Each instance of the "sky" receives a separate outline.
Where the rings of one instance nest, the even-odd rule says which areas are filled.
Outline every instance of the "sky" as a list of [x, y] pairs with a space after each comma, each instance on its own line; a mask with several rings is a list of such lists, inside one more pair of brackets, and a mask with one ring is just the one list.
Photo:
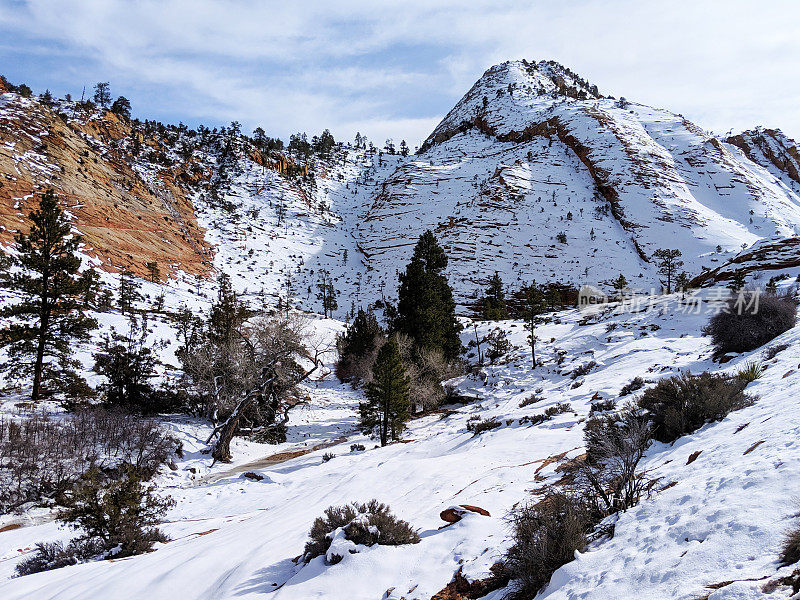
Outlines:
[[124, 95], [132, 102], [134, 116], [177, 123], [221, 125], [237, 119], [247, 132], [261, 125], [269, 135], [287, 139], [292, 132], [318, 133], [328, 127], [337, 139], [351, 139], [357, 131], [382, 144], [387, 137], [417, 146], [488, 67], [508, 59], [557, 60], [599, 87], [600, 92], [678, 112], [706, 129], [722, 134], [761, 125], [778, 128], [800, 140], [800, 0], [632, 0], [559, 0], [522, 2], [507, 0], [300, 1], [215, 0], [0, 0], [0, 73], [13, 83], [27, 83], [37, 94], [49, 88], [54, 95], [79, 95], [99, 81], [109, 81], [113, 97]]

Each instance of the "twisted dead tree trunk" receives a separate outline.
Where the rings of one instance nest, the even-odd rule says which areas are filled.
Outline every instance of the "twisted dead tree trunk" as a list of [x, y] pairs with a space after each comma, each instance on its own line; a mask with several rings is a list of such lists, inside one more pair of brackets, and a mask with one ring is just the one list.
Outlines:
[[[276, 372], [276, 362], [262, 369], [260, 380], [258, 384], [244, 395], [227, 419], [213, 430], [206, 442], [208, 445], [215, 436], [220, 435], [211, 452], [213, 460], [212, 467], [217, 461], [224, 462], [230, 462], [232, 458], [230, 447], [231, 440], [239, 428], [239, 424], [243, 416], [252, 406], [266, 397], [276, 406], [276, 418], [280, 402], [278, 386], [278, 376]], [[313, 358], [313, 367], [291, 382], [291, 387], [295, 386], [309, 378], [322, 365], [318, 353]], [[289, 420], [288, 412], [291, 406], [285, 405], [282, 411], [282, 419], [280, 423], [273, 423], [272, 427], [281, 427], [286, 425]]]

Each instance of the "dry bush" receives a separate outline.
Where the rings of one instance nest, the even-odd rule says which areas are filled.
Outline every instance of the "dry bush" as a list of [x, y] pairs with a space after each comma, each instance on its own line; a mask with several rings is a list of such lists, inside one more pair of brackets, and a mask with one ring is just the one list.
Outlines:
[[792, 565], [800, 561], [800, 528], [796, 528], [787, 532], [781, 546], [780, 557], [780, 564], [784, 566]]
[[587, 542], [587, 534], [594, 525], [583, 501], [571, 495], [559, 492], [551, 494], [535, 505], [524, 505], [513, 510], [509, 516], [512, 529], [512, 546], [506, 551], [504, 565], [513, 580], [513, 589], [511, 597], [519, 600], [533, 598], [549, 581], [553, 573], [560, 567], [574, 559], [575, 551], [583, 550]]
[[757, 311], [753, 313], [753, 308], [745, 308], [752, 302], [755, 307], [755, 292], [743, 292], [744, 308], [737, 301], [735, 296], [730, 299], [725, 309], [712, 317], [706, 330], [707, 334], [711, 336], [718, 354], [747, 352], [756, 349], [795, 326], [797, 309], [796, 303], [791, 297], [765, 294], [759, 295]]
[[457, 361], [448, 361], [440, 350], [424, 349], [417, 348], [410, 337], [404, 334], [396, 334], [395, 338], [398, 344], [405, 369], [411, 381], [410, 398], [413, 407], [420, 411], [424, 412], [436, 409], [447, 400], [447, 393], [441, 383], [463, 373], [463, 365]]
[[694, 432], [708, 422], [720, 420], [731, 412], [752, 405], [754, 398], [744, 393], [747, 383], [739, 378], [706, 372], [696, 375], [686, 372], [678, 375], [660, 380], [656, 386], [645, 391], [639, 400], [639, 406], [647, 410], [653, 426], [653, 438], [663, 442], [671, 442], [683, 435]]
[[501, 427], [502, 423], [493, 418], [488, 419], [480, 419], [468, 421], [467, 426], [467, 430], [472, 432], [476, 436], [486, 431]]
[[624, 385], [620, 391], [619, 395], [623, 397], [632, 393], [644, 387], [646, 381], [641, 377], [637, 376], [631, 380], [628, 384]]
[[652, 441], [652, 430], [647, 418], [635, 405], [628, 405], [616, 413], [590, 417], [585, 427], [584, 436], [587, 452], [586, 459], [577, 463], [574, 484], [591, 507], [593, 514], [599, 519], [619, 511], [627, 509], [637, 504], [650, 481], [644, 474], [637, 471], [638, 465]]
[[0, 512], [6, 512], [27, 502], [41, 502], [58, 498], [78, 480], [83, 473], [91, 469], [109, 470], [123, 463], [133, 464], [145, 477], [150, 477], [173, 455], [178, 443], [153, 420], [136, 418], [124, 412], [92, 409], [55, 419], [42, 414], [36, 414], [19, 421], [0, 419]]
[[377, 544], [393, 546], [418, 543], [420, 538], [417, 532], [409, 523], [394, 516], [388, 506], [373, 499], [364, 504], [356, 502], [342, 506], [331, 506], [326, 509], [323, 516], [315, 519], [309, 534], [309, 541], [305, 544], [304, 559], [307, 563], [314, 558], [326, 554], [331, 544], [333, 531], [343, 527], [346, 538], [356, 544], [370, 546]]

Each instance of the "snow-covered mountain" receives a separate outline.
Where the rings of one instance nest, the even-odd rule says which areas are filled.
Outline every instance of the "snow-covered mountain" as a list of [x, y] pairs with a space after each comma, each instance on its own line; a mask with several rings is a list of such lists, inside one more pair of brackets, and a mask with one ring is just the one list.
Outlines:
[[[182, 443], [182, 455], [152, 481], [177, 501], [161, 527], [171, 539], [150, 553], [111, 561], [99, 560], [16, 578], [13, 568], [35, 552], [35, 542], [68, 541], [74, 534], [39, 506], [0, 516], [0, 598], [21, 600], [198, 599], [467, 600], [510, 545], [508, 513], [517, 505], [538, 500], [561, 483], [566, 463], [584, 454], [584, 423], [598, 404], [637, 398], [619, 392], [637, 376], [648, 386], [686, 369], [731, 374], [759, 364], [764, 372], [746, 388], [756, 402], [669, 444], [653, 443], [639, 465], [653, 483], [638, 505], [607, 518], [614, 535], [599, 538], [555, 573], [542, 599], [772, 600], [790, 595], [781, 578], [795, 569], [777, 564], [786, 528], [797, 524], [800, 328], [796, 326], [757, 350], [714, 363], [711, 340], [703, 334], [711, 310], [727, 292], [721, 284], [684, 299], [680, 294], [654, 296], [647, 305], [615, 303], [554, 313], [537, 329], [539, 366], [531, 368], [527, 332], [522, 321], [462, 322], [469, 373], [448, 382], [463, 401], [411, 419], [401, 441], [380, 448], [357, 428], [363, 392], [333, 379], [334, 350], [323, 353], [324, 366], [301, 389], [308, 402], [291, 409], [286, 442], [271, 445], [235, 438], [233, 464], [212, 464], [207, 453], [210, 423], [182, 415], [160, 416], [161, 424]], [[797, 145], [777, 130], [755, 130], [722, 139], [707, 133], [677, 114], [602, 95], [599, 89], [557, 63], [513, 61], [490, 68], [411, 156], [369, 150], [369, 144], [342, 144], [321, 156], [270, 148], [232, 127], [212, 131], [134, 122], [72, 101], [27, 98], [0, 85], [0, 244], [7, 248], [42, 189], [54, 187], [85, 241], [86, 261], [102, 269], [105, 284], [116, 287], [122, 266], [146, 277], [152, 262], [159, 264], [162, 278], [141, 282], [152, 340], [159, 340], [159, 378], [176, 371], [179, 328], [171, 317], [181, 304], [206, 313], [217, 273], [226, 272], [252, 305], [273, 308], [288, 297], [298, 309], [321, 313], [316, 284], [329, 273], [340, 296], [334, 320], [312, 316], [309, 326], [321, 347], [333, 348], [350, 310], [395, 295], [398, 275], [421, 231], [433, 229], [450, 257], [447, 273], [463, 314], [495, 270], [511, 288], [530, 280], [601, 284], [623, 272], [634, 288], [659, 287], [651, 255], [658, 248], [677, 248], [697, 284], [717, 285], [742, 268], [754, 279], [800, 274], [800, 163]], [[421, 531], [419, 544], [365, 547], [332, 566], [319, 556], [306, 565], [300, 559], [311, 525], [327, 506], [377, 498]], [[101, 334], [126, 327], [126, 317], [113, 309], [96, 315], [101, 328], [74, 352], [92, 386], [100, 377], [91, 371]], [[505, 334], [511, 348], [491, 364], [477, 365], [472, 340]], [[0, 419], [21, 418], [29, 409], [3, 379]], [[461, 503], [485, 509], [447, 526], [440, 512]], [[469, 427], [478, 420], [497, 424], [478, 436]], [[504, 582], [486, 598], [500, 600], [509, 591]]]
[[659, 248], [679, 248], [688, 275], [700, 278], [756, 245], [800, 235], [800, 155], [796, 144], [775, 129], [750, 131], [722, 140], [671, 112], [601, 95], [597, 88], [555, 62], [510, 61], [490, 68], [436, 127], [417, 154], [406, 157], [341, 143], [330, 156], [303, 158], [291, 153], [262, 151], [234, 128], [206, 133], [146, 124], [134, 127], [108, 112], [86, 113], [61, 100], [50, 106], [9, 92], [0, 96], [0, 154], [6, 183], [0, 190], [1, 239], [7, 242], [31, 204], [33, 191], [52, 184], [61, 194], [87, 240], [87, 250], [112, 272], [126, 264], [144, 276], [145, 261], [156, 261], [175, 278], [229, 271], [238, 289], [276, 301], [289, 293], [298, 307], [319, 311], [315, 288], [323, 271], [331, 273], [341, 300], [336, 314], [343, 316], [355, 307], [394, 297], [397, 278], [420, 232], [432, 228], [450, 256], [448, 274], [463, 312], [496, 270], [511, 288], [533, 280], [604, 286], [621, 272], [636, 289], [660, 287], [651, 256]]

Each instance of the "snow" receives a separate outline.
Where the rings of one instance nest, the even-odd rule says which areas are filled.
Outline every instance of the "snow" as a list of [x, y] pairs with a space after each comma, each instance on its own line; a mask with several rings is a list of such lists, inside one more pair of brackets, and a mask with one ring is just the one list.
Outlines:
[[[382, 448], [356, 431], [358, 392], [327, 379], [310, 384], [311, 405], [292, 412], [287, 445], [257, 448], [264, 454], [308, 447], [325, 438], [334, 444], [286, 461], [249, 469], [256, 450], [243, 452], [241, 462], [206, 478], [207, 471], [192, 478], [183, 469], [209, 462], [191, 449], [177, 471], [161, 475], [160, 488], [177, 499], [162, 528], [173, 540], [149, 554], [114, 562], [97, 562], [0, 582], [3, 598], [103, 598], [124, 592], [128, 597], [171, 598], [179, 590], [183, 598], [259, 597], [274, 590], [274, 598], [428, 598], [444, 587], [460, 567], [469, 578], [483, 578], [508, 545], [507, 512], [519, 502], [531, 501], [556, 479], [558, 462], [582, 452], [582, 424], [595, 397], [612, 398], [635, 375], [653, 381], [683, 369], [732, 372], [763, 354], [757, 350], [723, 366], [712, 363], [709, 340], [700, 334], [713, 303], [703, 301], [700, 315], [687, 312], [678, 295], [658, 298], [650, 309], [632, 313], [615, 304], [565, 312], [538, 330], [543, 366], [531, 371], [522, 323], [500, 323], [516, 348], [505, 362], [486, 366], [479, 376], [462, 378], [458, 388], [479, 400], [412, 420], [402, 442]], [[657, 444], [649, 450], [642, 466], [660, 481], [651, 496], [617, 518], [614, 538], [596, 544], [556, 573], [544, 596], [556, 598], [697, 597], [711, 583], [775, 576], [778, 545], [784, 530], [793, 523], [800, 486], [792, 475], [800, 455], [800, 414], [794, 401], [800, 381], [800, 327], [770, 342], [790, 346], [765, 364], [767, 372], [747, 389], [760, 397], [757, 403], [670, 445]], [[409, 546], [360, 548], [356, 555], [339, 539], [335, 552], [349, 550], [341, 563], [327, 566], [321, 556], [305, 566], [298, 563], [311, 523], [328, 506], [374, 498], [387, 503], [396, 514], [421, 530], [422, 542]], [[0, 533], [0, 576], [7, 577], [35, 541], [68, 537], [54, 522], [47, 522]], [[491, 518], [468, 512], [460, 522], [443, 528], [438, 512], [456, 504], [473, 504], [489, 510]], [[520, 425], [519, 418], [539, 413], [560, 402], [569, 402], [573, 410], [536, 426]], [[757, 597], [764, 579], [719, 589], [717, 598]], [[466, 428], [468, 418], [475, 416], [499, 419], [504, 426], [474, 437]], [[175, 420], [172, 428], [185, 439], [200, 439], [193, 424]], [[569, 373], [591, 359], [599, 366], [574, 381]], [[240, 477], [244, 467], [265, 476], [261, 482]], [[520, 409], [520, 402], [535, 393], [544, 400]], [[353, 442], [366, 445], [366, 452], [350, 452]], [[698, 459], [687, 466], [687, 456], [701, 449]], [[712, 291], [700, 293], [701, 300], [714, 300]], [[321, 457], [325, 451], [337, 456], [325, 463]], [[486, 333], [494, 324], [479, 324], [479, 332]], [[566, 351], [564, 363], [557, 365], [557, 353]]]

